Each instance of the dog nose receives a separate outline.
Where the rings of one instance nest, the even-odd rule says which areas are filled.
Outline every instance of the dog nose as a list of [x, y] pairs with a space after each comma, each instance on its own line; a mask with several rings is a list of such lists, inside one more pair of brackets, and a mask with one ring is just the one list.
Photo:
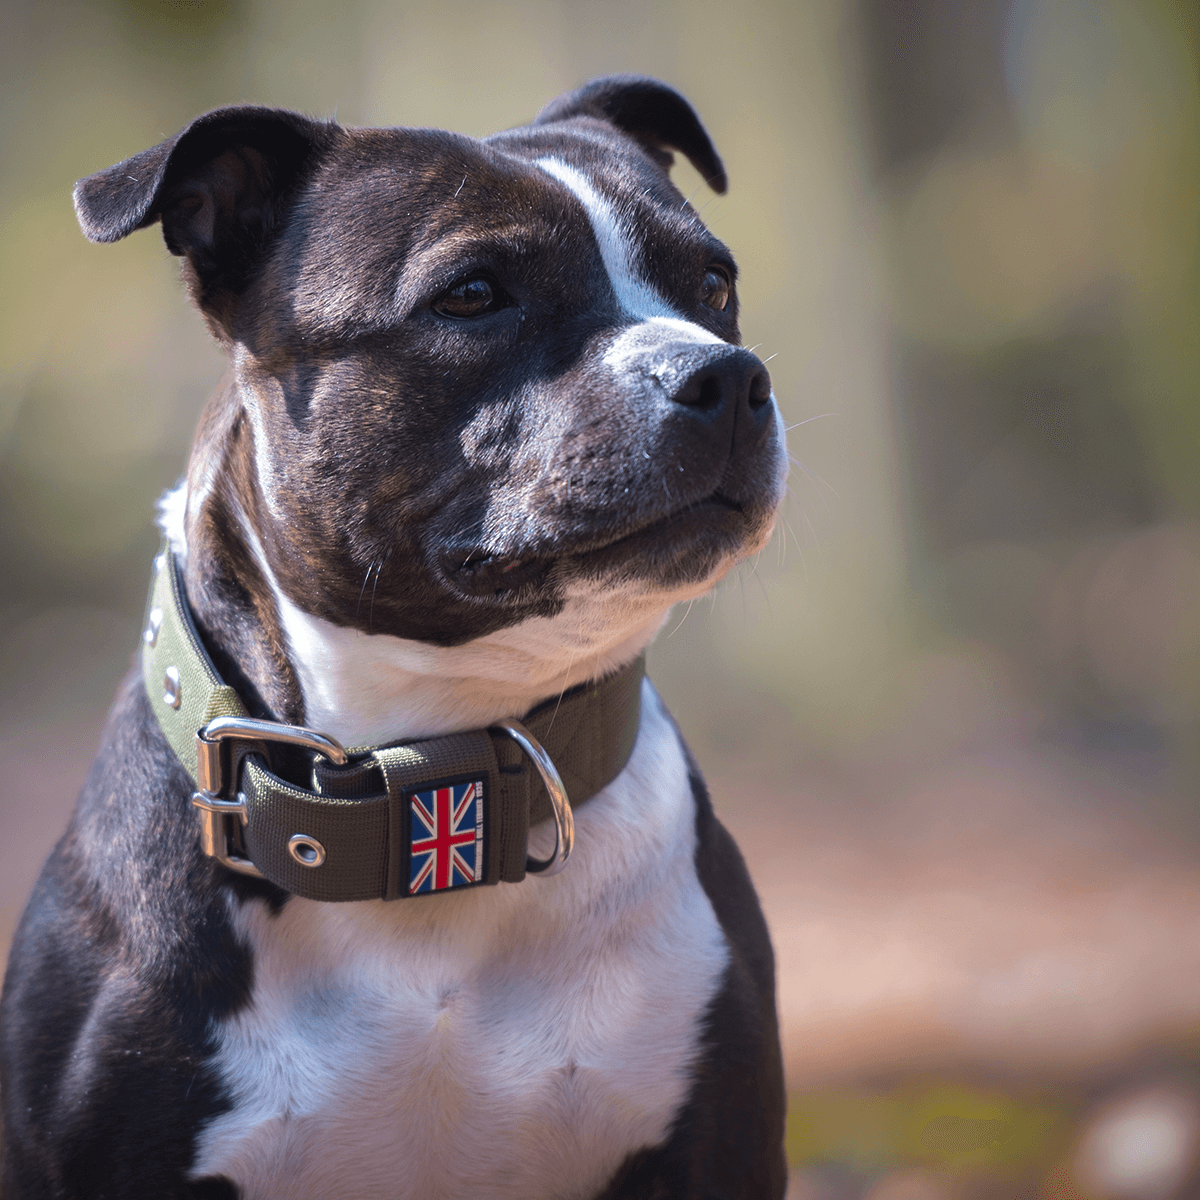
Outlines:
[[[740, 348], [722, 347], [716, 355], [706, 354], [701, 362], [678, 370], [672, 387], [667, 388], [671, 401], [689, 408], [696, 416], [716, 423], [723, 418], [732, 417], [738, 430], [756, 428], [770, 412], [771, 390], [770, 376], [762, 362], [753, 353]], [[739, 419], [743, 413], [751, 419], [747, 421]]]

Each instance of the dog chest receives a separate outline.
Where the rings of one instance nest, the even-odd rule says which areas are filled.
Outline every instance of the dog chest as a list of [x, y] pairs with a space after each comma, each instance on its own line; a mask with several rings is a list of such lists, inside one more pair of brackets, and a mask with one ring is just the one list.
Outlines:
[[695, 815], [680, 744], [651, 688], [647, 687], [642, 730], [627, 771], [576, 815], [579, 838], [569, 869], [557, 877], [408, 902], [323, 905], [292, 899], [277, 918], [253, 901], [234, 917], [254, 952], [255, 982], [251, 1005], [217, 1031], [214, 1066], [234, 1103], [201, 1134], [193, 1175], [226, 1174], [250, 1197], [323, 1196], [584, 1195], [596, 1193], [628, 1153], [662, 1140], [688, 1091], [701, 1023], [728, 961], [724, 936], [694, 871]]

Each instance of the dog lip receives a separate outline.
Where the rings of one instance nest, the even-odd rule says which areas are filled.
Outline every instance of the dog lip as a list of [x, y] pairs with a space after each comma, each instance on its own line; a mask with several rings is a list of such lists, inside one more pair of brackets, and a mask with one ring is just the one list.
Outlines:
[[445, 557], [455, 571], [476, 572], [483, 569], [497, 569], [504, 574], [518, 568], [526, 561], [526, 557], [485, 552], [477, 547], [464, 551], [447, 551]]
[[744, 505], [718, 490], [702, 498], [679, 506], [662, 515], [604, 542], [574, 553], [587, 554], [607, 551], [626, 541], [652, 534], [670, 528], [672, 524], [682, 519], [713, 509], [730, 511], [740, 515], [744, 513]]
[[509, 599], [542, 581], [553, 560], [544, 556], [529, 554], [511, 554], [493, 553], [477, 547], [446, 549], [439, 556], [440, 566], [445, 576], [457, 590], [476, 598]]
[[707, 499], [717, 504], [728, 508], [733, 511], [740, 513], [744, 513], [744, 506], [739, 502], [727, 496], [718, 489], [711, 494]]

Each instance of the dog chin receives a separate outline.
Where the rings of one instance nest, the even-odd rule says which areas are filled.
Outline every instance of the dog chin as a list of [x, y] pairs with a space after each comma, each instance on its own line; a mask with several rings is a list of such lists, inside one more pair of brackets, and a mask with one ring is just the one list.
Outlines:
[[592, 562], [564, 577], [561, 593], [568, 609], [582, 605], [592, 610], [598, 620], [608, 620], [614, 630], [652, 622], [650, 628], [656, 629], [675, 605], [688, 602], [706, 594], [747, 558], [760, 551], [769, 541], [775, 521], [771, 517], [760, 526], [754, 538], [723, 549], [712, 547], [692, 548], [692, 553], [672, 547], [657, 557], [648, 555], [602, 566]]

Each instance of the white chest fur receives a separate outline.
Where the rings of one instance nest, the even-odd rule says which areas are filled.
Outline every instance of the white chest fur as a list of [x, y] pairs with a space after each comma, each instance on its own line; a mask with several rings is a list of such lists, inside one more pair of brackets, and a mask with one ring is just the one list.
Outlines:
[[[576, 813], [577, 848], [565, 871], [556, 877], [397, 903], [320, 904], [293, 898], [277, 918], [253, 901], [234, 917], [255, 955], [251, 1005], [218, 1029], [215, 1068], [234, 1096], [234, 1107], [203, 1130], [193, 1174], [227, 1174], [248, 1200], [316, 1198], [586, 1197], [598, 1192], [627, 1154], [662, 1139], [687, 1092], [702, 1018], [728, 960], [724, 937], [694, 871], [694, 808], [680, 744], [655, 692], [646, 683], [639, 741], [623, 775]], [[542, 853], [549, 831], [539, 829], [530, 841], [533, 852]]]

